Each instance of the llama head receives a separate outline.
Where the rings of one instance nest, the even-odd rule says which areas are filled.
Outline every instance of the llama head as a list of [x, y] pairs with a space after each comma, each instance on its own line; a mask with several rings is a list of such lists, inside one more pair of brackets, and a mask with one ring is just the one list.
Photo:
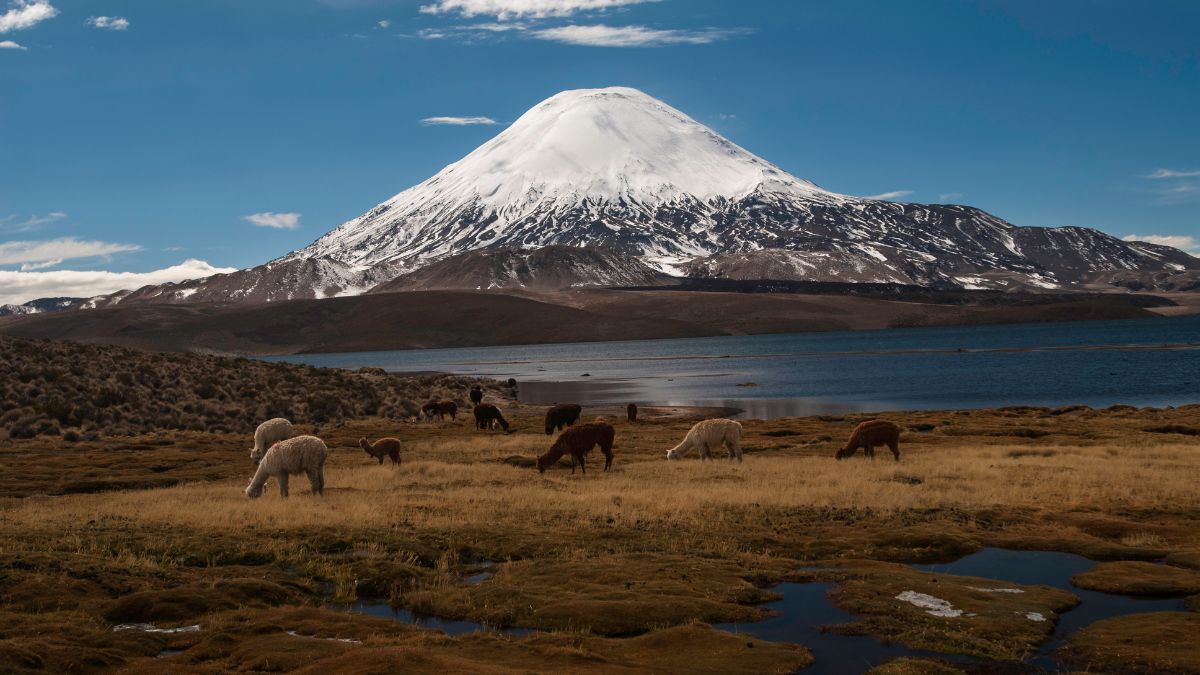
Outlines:
[[682, 454], [677, 448], [673, 448], [668, 450], [665, 457], [669, 460], [678, 460], [682, 458]]
[[250, 448], [250, 458], [256, 465], [260, 463], [262, 459], [265, 455], [265, 450], [257, 448]]
[[260, 497], [263, 493], [265, 485], [255, 485], [252, 480], [249, 486], [245, 489], [245, 493], [249, 498], [254, 499]]
[[848, 445], [837, 450], [835, 457], [838, 461], [848, 457], [852, 456], [858, 448]]
[[373, 448], [365, 437], [360, 439], [359, 444], [362, 448], [368, 452]]

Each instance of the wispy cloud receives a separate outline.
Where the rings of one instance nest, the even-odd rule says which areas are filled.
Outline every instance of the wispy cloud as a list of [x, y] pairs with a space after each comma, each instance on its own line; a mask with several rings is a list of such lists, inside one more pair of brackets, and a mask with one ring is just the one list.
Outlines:
[[123, 17], [109, 16], [95, 16], [87, 18], [87, 23], [96, 28], [118, 31], [123, 31], [128, 29], [130, 25], [129, 21]]
[[865, 197], [866, 199], [883, 200], [890, 200], [905, 197], [912, 194], [913, 190], [898, 190]]
[[716, 115], [718, 120], [725, 121], [729, 121], [737, 119], [737, 114], [732, 114], [720, 113]]
[[422, 39], [431, 40], [444, 39], [451, 36], [445, 31], [429, 28], [418, 30], [414, 37]]
[[601, 24], [594, 25], [573, 25], [554, 27], [530, 31], [530, 35], [538, 39], [580, 46], [628, 48], [633, 47], [658, 47], [676, 45], [692, 45], [707, 44], [727, 39], [748, 32], [744, 30], [711, 29], [699, 30], [658, 29], [635, 25], [627, 26], [612, 26]]
[[9, 40], [0, 41], [0, 49], [19, 50], [25, 51], [27, 48], [14, 41]]
[[431, 4], [420, 7], [420, 12], [432, 14], [457, 13], [465, 17], [485, 15], [494, 16], [501, 20], [528, 17], [534, 18], [563, 17], [582, 11], [597, 11], [657, 1], [658, 0], [437, 0]]
[[1196, 237], [1185, 235], [1159, 235], [1155, 234], [1139, 235], [1130, 234], [1124, 237], [1124, 241], [1139, 241], [1174, 247], [1195, 255], [1200, 254], [1200, 241]]
[[21, 303], [44, 297], [90, 297], [126, 289], [135, 289], [144, 286], [206, 277], [215, 274], [234, 272], [236, 268], [215, 267], [202, 260], [188, 259], [180, 264], [147, 272], [77, 271], [72, 270], [50, 271], [0, 271], [0, 303]]
[[243, 216], [243, 219], [258, 227], [293, 230], [298, 228], [301, 214], [292, 212], [284, 213], [262, 212]]
[[0, 232], [13, 233], [27, 232], [37, 230], [66, 218], [67, 214], [63, 212], [52, 212], [45, 215], [33, 215], [21, 221], [15, 214], [4, 218], [0, 218]]
[[421, 124], [426, 126], [443, 125], [461, 126], [474, 125], [494, 125], [498, 123], [490, 117], [478, 116], [459, 117], [451, 116], [439, 116], [437, 117], [431, 117], [420, 120]]
[[391, 20], [385, 19], [377, 22], [377, 27], [385, 29], [390, 28], [392, 24]]
[[482, 23], [465, 25], [456, 27], [459, 30], [473, 30], [499, 33], [513, 31], [522, 31], [529, 27], [527, 24], [519, 22], [486, 22]]
[[948, 193], [940, 193], [937, 200], [941, 203], [947, 203], [961, 200], [966, 194], [959, 192], [950, 192]]
[[1179, 178], [1200, 177], [1200, 170], [1179, 170], [1167, 168], [1160, 168], [1149, 174], [1144, 178], [1153, 179], [1164, 179]]
[[57, 16], [58, 10], [47, 0], [13, 0], [6, 12], [0, 15], [0, 34], [18, 30], [28, 29], [43, 21]]
[[72, 237], [63, 237], [58, 239], [35, 241], [11, 241], [0, 243], [0, 265], [22, 265], [23, 270], [44, 268], [68, 260], [110, 256], [119, 253], [141, 251], [141, 246], [90, 240], [83, 240]]

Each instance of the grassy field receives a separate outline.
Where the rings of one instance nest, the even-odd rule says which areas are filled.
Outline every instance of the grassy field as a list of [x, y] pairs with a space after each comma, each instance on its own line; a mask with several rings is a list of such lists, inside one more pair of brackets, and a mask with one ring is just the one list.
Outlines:
[[[775, 582], [820, 579], [839, 583], [831, 599], [861, 620], [841, 630], [871, 634], [927, 650], [972, 655], [993, 665], [966, 666], [915, 659], [890, 663], [885, 672], [1011, 671], [1052, 632], [1053, 622], [1013, 621], [1014, 614], [1035, 611], [1051, 618], [1078, 602], [1066, 591], [1030, 586], [1020, 595], [979, 593], [979, 580], [921, 573], [901, 563], [949, 560], [985, 546], [1070, 551], [1103, 561], [1079, 585], [1112, 592], [1186, 594], [1200, 592], [1200, 491], [1200, 405], [1173, 409], [1030, 408], [884, 414], [904, 427], [902, 460], [831, 457], [862, 415], [745, 422], [745, 462], [665, 461], [664, 454], [697, 418], [679, 410], [643, 410], [643, 422], [631, 426], [611, 410], [585, 409], [585, 420], [607, 415], [617, 427], [616, 464], [607, 475], [594, 452], [587, 475], [572, 475], [565, 464], [540, 476], [531, 466], [552, 440], [541, 432], [540, 408], [509, 408], [517, 434], [474, 431], [467, 422], [417, 423], [365, 418], [322, 430], [331, 452], [324, 499], [309, 496], [304, 478], [293, 478], [291, 499], [281, 501], [272, 482], [262, 500], [248, 500], [242, 491], [251, 474], [249, 436], [181, 431], [76, 443], [65, 449], [60, 439], [11, 440], [0, 447], [0, 517], [0, 671], [125, 669], [138, 672], [319, 670], [525, 672], [792, 672], [812, 660], [804, 646], [767, 643], [715, 630], [709, 624], [761, 620]], [[1087, 629], [1062, 655], [1090, 671], [1193, 672], [1200, 649], [1187, 637], [1197, 615], [1127, 617]], [[336, 605], [371, 598], [436, 616], [539, 630], [526, 636], [486, 633], [457, 637], [337, 610]], [[405, 443], [401, 467], [379, 466], [356, 446], [359, 436], [396, 435]], [[938, 618], [893, 597], [907, 590], [935, 595], [971, 612], [961, 619]], [[113, 631], [121, 623], [201, 627], [193, 632]], [[1129, 649], [1113, 648], [1113, 630], [1136, 637]], [[495, 573], [481, 583], [468, 583], [468, 576], [485, 568]]]

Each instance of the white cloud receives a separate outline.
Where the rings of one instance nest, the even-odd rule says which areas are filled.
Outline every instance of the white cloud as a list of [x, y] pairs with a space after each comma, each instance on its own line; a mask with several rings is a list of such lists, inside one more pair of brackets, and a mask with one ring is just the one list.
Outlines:
[[43, 272], [33, 271], [0, 271], [0, 304], [17, 304], [44, 297], [90, 297], [126, 289], [132, 290], [148, 285], [176, 282], [236, 271], [236, 268], [217, 268], [202, 260], [189, 259], [177, 265], [144, 273], [100, 271], [74, 271], [70, 270]]
[[4, 14], [0, 14], [0, 34], [18, 30], [28, 29], [45, 20], [52, 18], [58, 14], [58, 10], [50, 4], [49, 0], [14, 0], [10, 3], [10, 7]]
[[494, 16], [501, 20], [526, 17], [539, 18], [568, 16], [577, 12], [603, 10], [656, 1], [658, 0], [436, 0], [431, 4], [422, 6], [419, 11], [431, 14], [458, 13], [466, 17], [485, 15]]
[[429, 40], [442, 39], [449, 37], [447, 33], [438, 30], [425, 28], [420, 30], [416, 33], [416, 37]]
[[22, 221], [17, 221], [17, 215], [11, 215], [4, 218], [0, 218], [0, 232], [14, 233], [25, 232], [40, 229], [55, 222], [59, 221], [67, 217], [67, 214], [63, 212], [52, 212], [43, 216], [33, 215]]
[[526, 23], [514, 22], [498, 23], [494, 22], [482, 23], [458, 26], [458, 30], [474, 30], [491, 32], [495, 33], [524, 30], [528, 27]]
[[905, 197], [912, 194], [913, 190], [898, 190], [865, 197], [866, 199], [885, 200], [897, 199], [898, 198]]
[[599, 24], [595, 25], [572, 25], [542, 29], [529, 33], [539, 39], [581, 46], [608, 47], [657, 47], [673, 45], [693, 45], [713, 43], [746, 32], [742, 30], [729, 30], [711, 29], [696, 31], [672, 29], [655, 29], [642, 26], [611, 26]]
[[300, 213], [281, 213], [263, 212], [243, 216], [243, 219], [259, 227], [293, 230], [298, 228], [301, 215]]
[[1164, 168], [1160, 168], [1149, 174], [1144, 178], [1153, 179], [1187, 178], [1190, 177], [1200, 177], [1200, 170], [1179, 170]]
[[44, 267], [43, 263], [53, 261], [62, 262], [63, 260], [110, 256], [117, 253], [132, 252], [141, 250], [141, 246], [97, 241], [81, 240], [74, 237], [63, 237], [51, 240], [31, 241], [11, 241], [0, 243], [0, 265], [20, 264]]
[[1154, 234], [1142, 235], [1131, 235], [1124, 236], [1123, 241], [1139, 241], [1168, 246], [1180, 249], [1194, 255], [1200, 254], [1200, 241], [1196, 237], [1184, 235], [1158, 235]]
[[123, 31], [129, 28], [130, 22], [126, 19], [122, 17], [108, 16], [95, 16], [87, 18], [87, 23], [93, 27], [117, 31]]
[[0, 49], [19, 50], [27, 50], [27, 48], [13, 41], [9, 40], [0, 41]]
[[384, 19], [377, 22], [378, 27], [385, 29], [389, 28], [392, 24], [391, 20]]
[[938, 201], [944, 203], [960, 200], [965, 196], [964, 193], [958, 192], [951, 192], [949, 193], [945, 193], [939, 194]]
[[716, 115], [718, 120], [724, 121], [728, 121], [737, 119], [737, 114], [730, 114], [720, 113]]
[[431, 117], [420, 120], [421, 124], [426, 126], [439, 125], [465, 126], [468, 125], [494, 125], [498, 123], [492, 118], [481, 116], [458, 117], [448, 116], [442, 116], [438, 117]]

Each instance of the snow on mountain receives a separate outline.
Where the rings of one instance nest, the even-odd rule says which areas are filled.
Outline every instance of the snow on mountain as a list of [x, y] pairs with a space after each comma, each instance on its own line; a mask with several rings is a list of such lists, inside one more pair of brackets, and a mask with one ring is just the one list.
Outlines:
[[[606, 244], [628, 238], [645, 239], [642, 251], [687, 257], [708, 252], [715, 244], [703, 231], [681, 232], [665, 215], [674, 212], [711, 212], [714, 207], [758, 194], [835, 205], [849, 200], [795, 177], [729, 141], [675, 109], [633, 88], [564, 91], [535, 106], [505, 131], [429, 179], [348, 222], [288, 258], [327, 256], [350, 263], [371, 264], [389, 260], [419, 261], [491, 245]], [[588, 232], [571, 232], [574, 225], [584, 225]]]

